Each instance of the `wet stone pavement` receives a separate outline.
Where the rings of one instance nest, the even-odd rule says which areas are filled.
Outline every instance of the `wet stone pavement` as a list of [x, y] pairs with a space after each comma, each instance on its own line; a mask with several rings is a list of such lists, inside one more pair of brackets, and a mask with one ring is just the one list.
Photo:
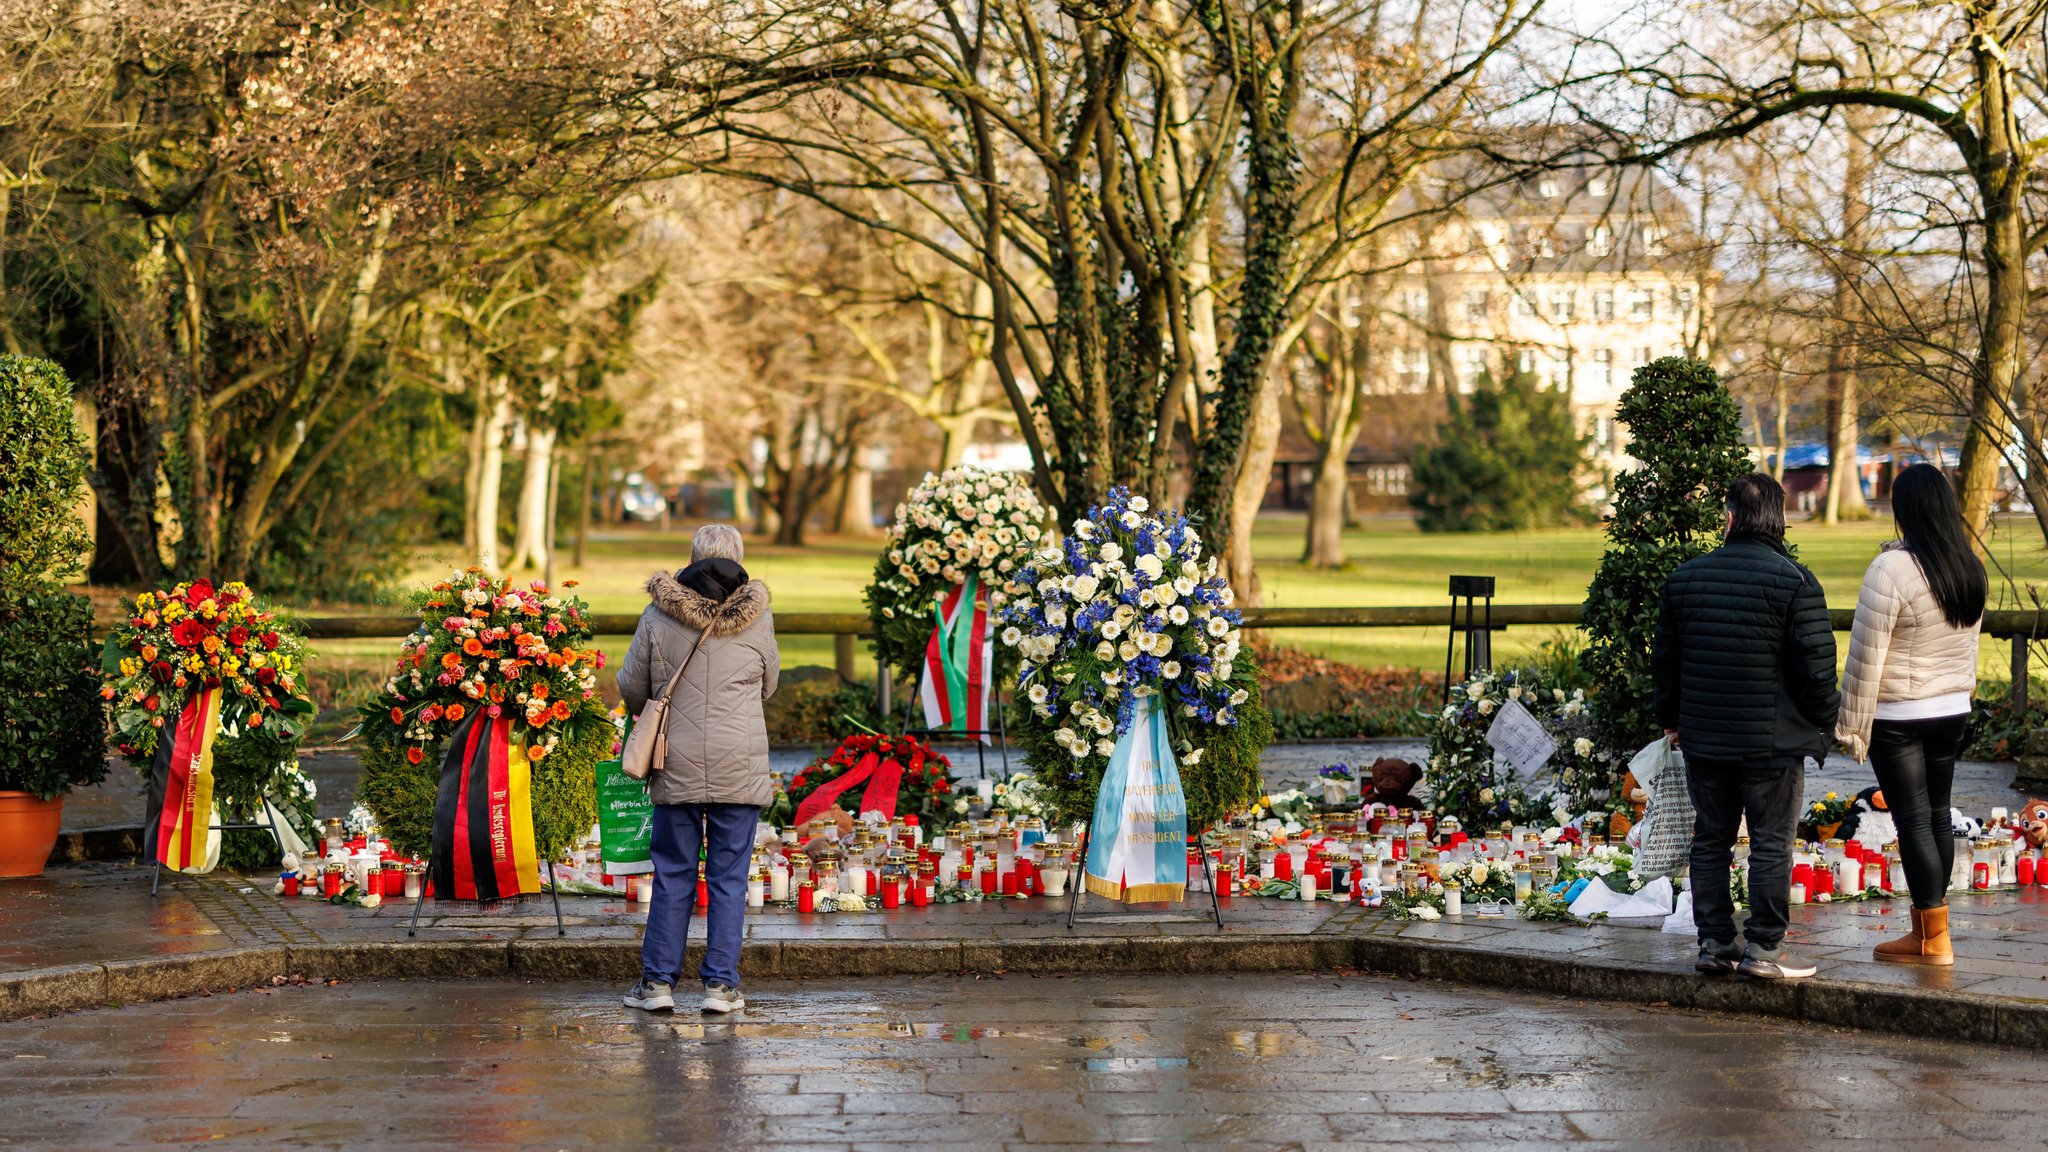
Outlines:
[[2031, 1143], [2048, 1086], [2048, 1057], [2002, 1049], [1909, 1040], [1712, 1013], [1629, 1008], [1355, 975], [1180, 978], [904, 979], [856, 987], [766, 981], [749, 989], [749, 1009], [735, 1019], [629, 1013], [608, 985], [399, 983], [290, 987], [0, 1025], [0, 1064], [9, 1105], [0, 1148], [487, 1148], [1070, 1149], [1147, 1142], [1169, 1147], [1499, 1149], [1953, 1148]]

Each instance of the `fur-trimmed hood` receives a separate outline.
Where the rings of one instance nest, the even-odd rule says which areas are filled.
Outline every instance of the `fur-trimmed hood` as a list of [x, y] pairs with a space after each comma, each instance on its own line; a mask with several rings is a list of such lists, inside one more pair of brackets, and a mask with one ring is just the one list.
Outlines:
[[707, 635], [725, 636], [739, 633], [760, 619], [771, 607], [768, 587], [758, 579], [749, 580], [722, 602], [716, 602], [678, 581], [672, 573], [656, 571], [646, 582], [645, 588], [656, 608], [678, 622]]

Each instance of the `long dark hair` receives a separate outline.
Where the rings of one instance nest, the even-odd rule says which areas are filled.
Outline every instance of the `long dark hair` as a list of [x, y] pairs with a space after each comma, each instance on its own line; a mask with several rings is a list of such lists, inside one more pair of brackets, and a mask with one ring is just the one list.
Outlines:
[[1892, 485], [1893, 511], [1907, 550], [1914, 556], [1947, 620], [1953, 627], [1966, 628], [1981, 620], [1987, 596], [1987, 575], [1968, 538], [1952, 486], [1946, 475], [1933, 464], [1919, 463], [1900, 471]]

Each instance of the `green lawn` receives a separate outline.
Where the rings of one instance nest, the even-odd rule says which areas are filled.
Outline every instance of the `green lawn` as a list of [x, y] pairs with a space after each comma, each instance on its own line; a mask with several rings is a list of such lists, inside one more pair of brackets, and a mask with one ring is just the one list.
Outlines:
[[[1256, 525], [1255, 548], [1269, 606], [1360, 606], [1447, 605], [1446, 577], [1451, 574], [1494, 575], [1500, 603], [1578, 602], [1603, 550], [1603, 536], [1597, 528], [1466, 535], [1424, 535], [1402, 520], [1377, 520], [1346, 534], [1351, 566], [1339, 572], [1310, 570], [1298, 564], [1304, 524], [1300, 517], [1268, 516]], [[781, 611], [857, 611], [879, 544], [877, 540], [822, 536], [800, 549], [749, 541], [747, 567], [772, 587], [775, 605]], [[646, 604], [641, 585], [652, 570], [677, 568], [687, 560], [687, 530], [659, 531], [612, 531], [592, 540], [585, 567], [558, 566], [557, 577], [581, 581], [580, 592], [601, 612], [636, 612]], [[1443, 667], [1445, 636], [1443, 628], [1291, 629], [1278, 635], [1288, 644], [1365, 666]], [[1789, 537], [1826, 587], [1831, 605], [1853, 606], [1863, 570], [1882, 542], [1894, 535], [1888, 519], [1830, 529], [1818, 524], [1795, 523]], [[2048, 561], [2031, 520], [2014, 518], [2000, 522], [1993, 540], [1994, 600], [2000, 606], [2022, 606], [2028, 582], [2048, 583]], [[390, 640], [321, 643], [316, 651], [338, 697], [356, 696], [379, 673], [394, 644]], [[832, 663], [830, 638], [787, 637], [783, 644], [784, 666]], [[1505, 657], [1524, 651], [1555, 633], [1545, 629], [1519, 629], [1503, 634], [1496, 651]], [[409, 581], [423, 585], [445, 574], [451, 556], [421, 555]], [[2003, 680], [2006, 655], [2003, 645], [1985, 645], [1985, 672]], [[613, 637], [602, 645], [614, 661], [623, 654], [624, 638]]]

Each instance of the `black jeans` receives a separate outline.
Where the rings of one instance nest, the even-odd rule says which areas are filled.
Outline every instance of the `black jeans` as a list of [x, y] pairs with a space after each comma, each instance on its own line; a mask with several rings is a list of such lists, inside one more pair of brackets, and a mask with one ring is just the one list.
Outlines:
[[1688, 790], [1697, 814], [1690, 856], [1690, 869], [1696, 930], [1703, 945], [1733, 946], [1736, 936], [1730, 878], [1734, 844], [1745, 815], [1751, 842], [1747, 878], [1750, 914], [1743, 933], [1751, 943], [1765, 950], [1778, 948], [1788, 924], [1792, 851], [1804, 780], [1804, 759], [1776, 758], [1759, 765], [1704, 761], [1687, 755]]
[[1874, 774], [1897, 828], [1902, 863], [1915, 908], [1925, 909], [1944, 905], [1955, 854], [1950, 808], [1955, 763], [1968, 721], [1967, 715], [1909, 721], [1875, 720], [1870, 739], [1870, 758]]

